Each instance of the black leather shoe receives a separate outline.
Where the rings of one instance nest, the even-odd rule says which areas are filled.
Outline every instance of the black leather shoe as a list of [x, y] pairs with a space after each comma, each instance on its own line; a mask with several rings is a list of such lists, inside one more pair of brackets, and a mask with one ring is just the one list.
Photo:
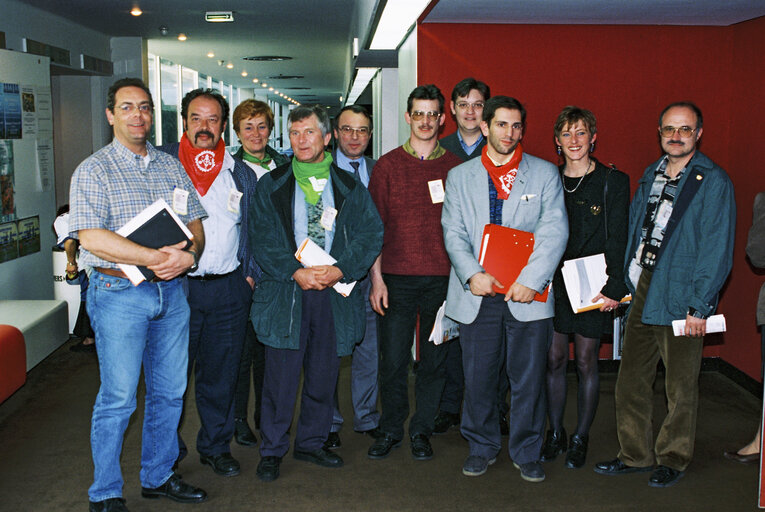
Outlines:
[[433, 450], [428, 438], [428, 437], [423, 434], [417, 434], [411, 437], [411, 451], [412, 455], [415, 460], [430, 460], [433, 456]]
[[222, 454], [212, 456], [200, 455], [200, 463], [210, 465], [215, 473], [222, 476], [237, 476], [240, 472], [240, 465], [238, 461], [232, 457], [231, 453], [224, 453]]
[[110, 498], [105, 500], [97, 502], [89, 501], [89, 512], [128, 512], [128, 509], [125, 504], [125, 499], [121, 498]]
[[734, 450], [730, 451], [725, 451], [723, 455], [726, 459], [734, 461], [743, 464], [750, 464], [759, 463], [760, 459], [760, 453], [755, 453], [743, 455]]
[[452, 426], [459, 426], [460, 419], [458, 414], [451, 413], [440, 411], [434, 421], [434, 425], [433, 434], [443, 434], [447, 432]]
[[313, 451], [308, 451], [294, 450], [293, 455], [295, 459], [310, 462], [325, 467], [338, 468], [343, 466], [343, 459], [337, 454], [323, 447]]
[[567, 447], [567, 437], [565, 429], [558, 430], [560, 431], [552, 430], [548, 430], [545, 442], [542, 448], [540, 458], [541, 462], [548, 462], [553, 460], [560, 454], [565, 452]]
[[258, 442], [257, 438], [250, 428], [245, 418], [235, 418], [235, 435], [234, 437], [237, 444], [244, 446], [255, 446]]
[[394, 439], [391, 435], [386, 433], [381, 437], [377, 438], [368, 451], [368, 458], [378, 460], [383, 459], [389, 455], [391, 450], [400, 446], [401, 444], [401, 439]]
[[501, 436], [509, 436], [509, 425], [506, 417], [504, 416], [500, 416], [499, 423]]
[[610, 461], [600, 462], [595, 465], [594, 470], [597, 473], [605, 475], [616, 475], [634, 473], [646, 472], [654, 470], [652, 466], [638, 467], [625, 465], [620, 459], [617, 458]]
[[588, 446], [588, 436], [581, 436], [577, 434], [573, 434], [570, 439], [568, 450], [566, 454], [565, 464], [567, 468], [577, 469], [582, 467], [585, 463]]
[[279, 476], [279, 469], [282, 458], [277, 456], [265, 456], [261, 458], [256, 470], [256, 475], [261, 481], [268, 482], [276, 480]]
[[649, 479], [648, 485], [652, 487], [661, 488], [669, 487], [677, 483], [680, 478], [684, 475], [684, 472], [662, 465], [656, 467]]
[[186, 483], [177, 475], [173, 474], [164, 484], [156, 488], [148, 488], [142, 487], [141, 493], [143, 497], [153, 499], [161, 497], [166, 497], [174, 501], [182, 503], [199, 503], [207, 500], [207, 494], [204, 490], [192, 486]]
[[330, 432], [325, 442], [324, 443], [323, 448], [330, 450], [336, 449], [341, 447], [342, 443], [338, 433], [336, 432]]
[[380, 427], [374, 427], [373, 429], [358, 431], [356, 432], [363, 434], [368, 435], [374, 439], [378, 439], [383, 437], [386, 435], [378, 428]]

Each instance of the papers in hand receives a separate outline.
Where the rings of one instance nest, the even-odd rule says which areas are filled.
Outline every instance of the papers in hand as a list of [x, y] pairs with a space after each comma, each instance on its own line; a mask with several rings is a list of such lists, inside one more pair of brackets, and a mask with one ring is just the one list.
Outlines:
[[[591, 299], [598, 295], [607, 282], [606, 263], [604, 253], [565, 261], [562, 268], [563, 279], [573, 311], [579, 313], [599, 308], [603, 305], [604, 300], [593, 303]], [[627, 302], [631, 301], [631, 295], [626, 295], [620, 302]]]
[[[321, 265], [332, 265], [338, 261], [309, 238], [305, 238], [301, 243], [295, 254], [296, 259], [305, 267], [309, 267]], [[344, 283], [338, 282], [333, 287], [336, 291], [345, 297], [348, 297], [357, 281], [350, 283]]]
[[[187, 242], [186, 247], [191, 246], [192, 234], [177, 215], [168, 205], [165, 200], [160, 198], [129, 221], [122, 227], [115, 232], [142, 246], [155, 249], [176, 244], [183, 241]], [[145, 280], [154, 278], [154, 272], [143, 266], [138, 266], [119, 263], [118, 266], [135, 286]]]
[[459, 325], [449, 318], [445, 316], [445, 307], [446, 301], [443, 302], [437, 313], [433, 328], [429, 337], [429, 341], [432, 341], [436, 346], [459, 336]]
[[[706, 323], [706, 333], [726, 332], [726, 322], [723, 314], [719, 314], [708, 317]], [[673, 320], [672, 322], [673, 332], [675, 336], [684, 336], [686, 320]]]

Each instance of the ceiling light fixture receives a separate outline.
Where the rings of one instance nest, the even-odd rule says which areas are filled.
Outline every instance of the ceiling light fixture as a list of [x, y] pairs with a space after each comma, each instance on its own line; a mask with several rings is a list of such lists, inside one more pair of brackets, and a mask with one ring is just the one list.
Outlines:
[[257, 78], [253, 78], [253, 83], [258, 83], [259, 81], [259, 79]]
[[263, 88], [268, 87], [268, 84], [264, 82], [261, 84]]
[[210, 58], [214, 58], [215, 56], [214, 52], [211, 51], [207, 53], [207, 57]]
[[177, 38], [180, 41], [185, 41], [187, 40], [187, 36], [183, 33], [180, 33]]
[[242, 71], [241, 74], [242, 77], [244, 77], [248, 76], [248, 73], [246, 71]]
[[371, 50], [393, 50], [397, 49], [405, 35], [408, 33], [410, 28], [428, 5], [431, 0], [388, 0], [386, 4], [374, 34], [370, 47]]
[[231, 69], [233, 69], [234, 66], [233, 63], [230, 62], [226, 64], [226, 68]]
[[356, 76], [348, 96], [346, 104], [349, 105], [354, 104], [357, 99], [366, 88], [369, 83], [374, 77], [378, 71], [379, 68], [358, 68]]
[[137, 6], [135, 6], [131, 9], [130, 14], [136, 17], [140, 16], [142, 14], [142, 10]]
[[163, 25], [161, 25], [158, 29], [161, 35], [163, 36], [167, 36], [169, 32], [169, 30], [167, 26]]
[[212, 23], [230, 22], [234, 22], [234, 16], [232, 11], [209, 11], [205, 13], [205, 21]]

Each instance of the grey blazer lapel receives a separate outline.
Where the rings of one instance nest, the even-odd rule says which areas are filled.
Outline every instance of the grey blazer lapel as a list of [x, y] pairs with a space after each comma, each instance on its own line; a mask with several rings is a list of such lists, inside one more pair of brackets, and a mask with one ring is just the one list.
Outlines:
[[523, 158], [519, 166], [518, 172], [508, 199], [503, 208], [503, 225], [513, 225], [513, 222], [507, 222], [514, 218], [521, 201], [522, 196], [524, 195], [529, 181], [531, 179], [531, 175], [527, 161]]

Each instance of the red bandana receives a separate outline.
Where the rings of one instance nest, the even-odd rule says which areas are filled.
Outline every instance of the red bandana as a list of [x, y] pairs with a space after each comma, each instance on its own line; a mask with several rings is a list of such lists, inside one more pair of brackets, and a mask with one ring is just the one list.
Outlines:
[[482, 151], [481, 161], [489, 174], [496, 189], [498, 198], [506, 201], [514, 183], [522, 157], [522, 145], [518, 143], [511, 159], [505, 164], [501, 166], [496, 166], [492, 160], [488, 157], [487, 150], [488, 146], [485, 146]]
[[201, 196], [205, 195], [221, 170], [225, 155], [225, 145], [222, 137], [214, 150], [194, 148], [184, 132], [180, 142], [179, 158], [183, 166], [193, 183], [195, 188]]

